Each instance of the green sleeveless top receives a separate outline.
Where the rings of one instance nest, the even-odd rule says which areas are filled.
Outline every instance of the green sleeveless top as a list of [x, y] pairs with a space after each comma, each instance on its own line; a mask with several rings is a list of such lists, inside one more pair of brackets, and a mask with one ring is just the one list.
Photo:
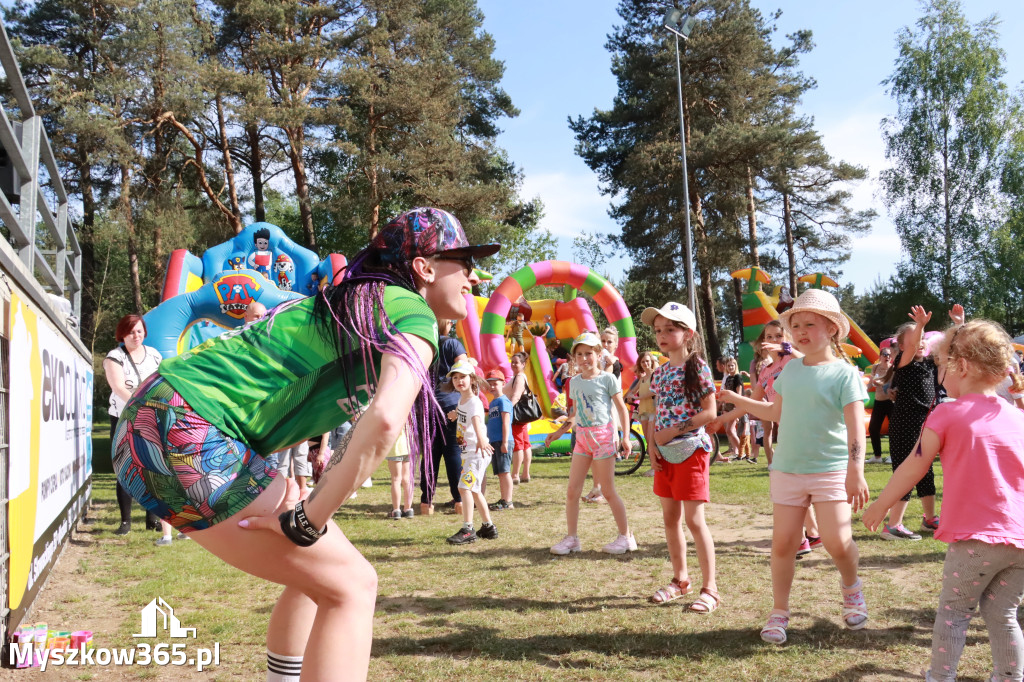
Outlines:
[[[264, 456], [290, 445], [332, 430], [368, 404], [373, 394], [382, 354], [368, 349], [365, 353], [373, 362], [367, 386], [363, 351], [358, 344], [344, 343], [341, 353], [350, 352], [354, 358], [346, 380], [333, 321], [326, 325], [314, 311], [315, 297], [285, 303], [271, 316], [214, 338], [160, 365], [159, 372], [197, 413], [230, 436], [248, 444]], [[384, 293], [384, 310], [398, 332], [415, 335], [429, 342], [436, 356], [439, 334], [435, 316], [420, 294], [395, 286], [387, 286]], [[349, 396], [346, 386], [355, 393]]]

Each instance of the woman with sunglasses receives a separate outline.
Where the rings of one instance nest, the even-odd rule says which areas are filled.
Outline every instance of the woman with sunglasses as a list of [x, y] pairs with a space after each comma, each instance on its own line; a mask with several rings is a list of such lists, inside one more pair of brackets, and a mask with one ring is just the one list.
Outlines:
[[892, 366], [892, 349], [888, 347], [881, 350], [878, 361], [875, 365], [871, 375], [870, 383], [874, 388], [874, 400], [868, 430], [874, 457], [865, 463], [882, 463], [890, 461], [881, 457], [881, 432], [884, 421], [891, 413], [893, 404], [890, 393], [890, 385], [886, 378]]
[[[124, 408], [115, 436], [115, 470], [121, 483], [142, 505], [181, 530], [216, 557], [260, 579], [285, 585], [270, 618], [267, 636], [269, 680], [363, 680], [368, 674], [377, 579], [373, 568], [331, 519], [336, 511], [379, 466], [404, 428], [417, 452], [424, 452], [440, 416], [428, 372], [438, 346], [437, 318], [462, 319], [467, 315], [466, 295], [477, 282], [472, 259], [495, 254], [499, 244], [471, 246], [456, 217], [440, 209], [417, 208], [392, 219], [365, 249], [353, 257], [341, 282], [309, 298], [285, 302], [266, 317], [163, 362]], [[297, 486], [276, 475], [273, 453], [333, 429], [359, 412], [361, 417], [335, 450], [318, 485], [305, 501], [299, 501]]]

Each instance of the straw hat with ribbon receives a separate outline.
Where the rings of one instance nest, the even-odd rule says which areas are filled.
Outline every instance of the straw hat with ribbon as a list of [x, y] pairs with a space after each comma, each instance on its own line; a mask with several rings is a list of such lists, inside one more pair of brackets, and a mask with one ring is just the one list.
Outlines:
[[820, 289], [809, 289], [797, 297], [792, 307], [780, 315], [779, 320], [789, 329], [791, 316], [800, 312], [810, 312], [820, 315], [836, 325], [839, 330], [838, 337], [840, 341], [848, 337], [850, 332], [849, 321], [843, 313], [837, 299], [830, 293]]

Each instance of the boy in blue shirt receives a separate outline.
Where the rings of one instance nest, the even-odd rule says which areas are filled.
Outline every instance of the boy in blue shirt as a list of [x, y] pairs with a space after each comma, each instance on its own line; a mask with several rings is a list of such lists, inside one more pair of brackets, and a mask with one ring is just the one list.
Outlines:
[[511, 431], [512, 403], [503, 393], [506, 378], [500, 368], [489, 371], [486, 377], [491, 397], [486, 425], [488, 440], [493, 448], [492, 465], [493, 473], [499, 478], [500, 499], [489, 506], [492, 511], [514, 509], [512, 501], [513, 484], [511, 474], [511, 461], [514, 448]]

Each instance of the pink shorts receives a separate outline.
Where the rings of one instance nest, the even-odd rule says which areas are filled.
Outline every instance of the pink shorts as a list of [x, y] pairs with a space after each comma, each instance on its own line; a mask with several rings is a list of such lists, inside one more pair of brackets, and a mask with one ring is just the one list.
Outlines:
[[774, 504], [803, 507], [809, 507], [811, 503], [842, 501], [848, 500], [845, 484], [847, 471], [843, 469], [838, 471], [806, 474], [794, 474], [774, 470], [770, 472], [770, 498]]
[[591, 457], [596, 461], [616, 456], [615, 431], [613, 424], [609, 423], [601, 426], [577, 427], [575, 431], [576, 443], [573, 453]]

